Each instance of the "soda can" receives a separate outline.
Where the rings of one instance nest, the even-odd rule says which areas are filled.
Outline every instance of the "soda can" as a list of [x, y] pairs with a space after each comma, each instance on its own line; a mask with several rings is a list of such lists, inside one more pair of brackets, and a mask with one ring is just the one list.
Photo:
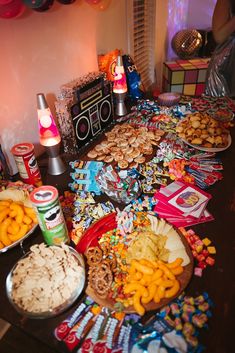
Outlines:
[[41, 186], [42, 184], [41, 176], [39, 168], [34, 153], [34, 145], [30, 143], [20, 143], [16, 145], [14, 145], [11, 149], [11, 153], [13, 154], [19, 173], [20, 177], [22, 181], [28, 184], [31, 184], [35, 186]]
[[49, 245], [59, 245], [62, 243], [69, 243], [69, 239], [68, 232], [64, 217], [61, 206], [59, 200], [58, 190], [54, 186], [44, 185], [33, 190], [30, 194], [30, 199], [36, 212], [38, 220], [45, 242]]

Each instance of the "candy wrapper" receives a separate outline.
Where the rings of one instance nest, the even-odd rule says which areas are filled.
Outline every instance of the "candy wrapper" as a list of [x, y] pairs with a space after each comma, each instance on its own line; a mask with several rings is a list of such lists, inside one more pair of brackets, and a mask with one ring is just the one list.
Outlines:
[[129, 96], [133, 99], [139, 99], [143, 97], [143, 92], [140, 88], [141, 84], [141, 78], [139, 73], [138, 72], [133, 60], [130, 56], [130, 55], [122, 55], [123, 63], [127, 79], [128, 88]]
[[118, 172], [110, 165], [109, 165], [102, 168], [99, 172], [96, 177], [97, 184], [98, 184], [101, 190], [114, 200], [119, 203], [123, 203], [127, 204], [138, 197], [140, 195], [141, 191], [139, 182], [136, 177], [132, 172], [124, 171]]
[[105, 73], [108, 80], [113, 81], [114, 79], [114, 70], [116, 63], [117, 56], [119, 55], [119, 50], [117, 49], [114, 50], [106, 54], [100, 55], [98, 55], [98, 60], [99, 70]]

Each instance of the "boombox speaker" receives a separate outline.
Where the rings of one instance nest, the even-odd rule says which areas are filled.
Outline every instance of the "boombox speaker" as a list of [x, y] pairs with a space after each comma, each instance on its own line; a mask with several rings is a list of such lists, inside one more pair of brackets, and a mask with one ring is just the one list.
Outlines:
[[84, 77], [62, 86], [61, 89], [61, 94], [55, 104], [59, 127], [62, 138], [65, 153], [75, 153], [84, 146], [86, 145], [108, 127], [114, 120], [113, 106], [112, 89], [111, 82], [104, 79], [104, 73], [90, 73]]

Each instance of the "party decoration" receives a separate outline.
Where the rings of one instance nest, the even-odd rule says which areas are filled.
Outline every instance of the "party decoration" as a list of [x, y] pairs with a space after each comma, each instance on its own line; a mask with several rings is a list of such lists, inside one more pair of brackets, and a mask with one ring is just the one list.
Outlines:
[[127, 85], [125, 72], [121, 55], [118, 55], [115, 68], [115, 73], [113, 87], [113, 92], [115, 93], [116, 101], [116, 112], [115, 110], [116, 115], [121, 116], [126, 115], [127, 111], [125, 105], [125, 99], [127, 91]]
[[197, 54], [202, 45], [202, 37], [200, 33], [196, 30], [194, 29], [190, 29], [192, 30], [182, 30], [176, 33], [173, 38], [172, 41], [172, 47], [176, 54], [181, 58], [191, 58], [197, 56]]
[[11, 0], [13, 1], [5, 0], [1, 0], [0, 7], [0, 18], [6, 19], [15, 18], [16, 18], [22, 15], [24, 12], [26, 8], [22, 2], [21, 0]]
[[[111, 2], [111, 0], [102, 0], [98, 2], [96, 0], [90, 2], [93, 2], [93, 4], [90, 4], [94, 9], [99, 11], [103, 11], [107, 9]], [[96, 1], [96, 3], [94, 2]]]

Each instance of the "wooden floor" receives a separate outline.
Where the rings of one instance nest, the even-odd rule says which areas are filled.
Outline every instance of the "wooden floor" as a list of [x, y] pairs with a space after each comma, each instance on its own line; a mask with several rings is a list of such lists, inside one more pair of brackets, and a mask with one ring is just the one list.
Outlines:
[[11, 326], [7, 328], [6, 332], [4, 333], [5, 328], [4, 327], [4, 323], [0, 322], [0, 335], [2, 331], [2, 335], [3, 334], [0, 340], [0, 353], [54, 353], [53, 351], [41, 343], [40, 343], [32, 338], [23, 334], [20, 330]]

